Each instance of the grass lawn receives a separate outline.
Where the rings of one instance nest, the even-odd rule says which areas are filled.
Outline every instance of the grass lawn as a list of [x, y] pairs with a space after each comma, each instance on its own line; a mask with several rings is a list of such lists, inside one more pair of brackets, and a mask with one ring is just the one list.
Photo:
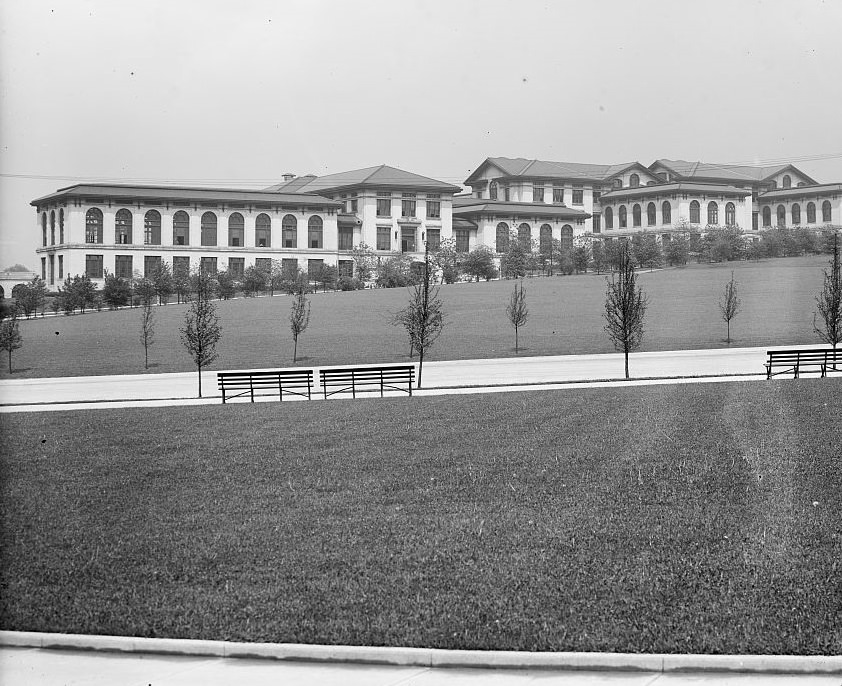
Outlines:
[[729, 653], [842, 654], [842, 424], [839, 420], [840, 379], [799, 380], [315, 403], [291, 403], [2, 415], [0, 462], [0, 625], [4, 629], [192, 638], [496, 649]]
[[[744, 309], [732, 323], [732, 347], [821, 343], [812, 331], [812, 317], [826, 256], [693, 266], [638, 274], [650, 300], [642, 351], [725, 347], [725, 326], [716, 306], [733, 269], [739, 284]], [[140, 309], [23, 321], [21, 327], [25, 345], [13, 356], [14, 378], [107, 374], [144, 373], [143, 348], [139, 339]], [[371, 363], [408, 360], [406, 334], [389, 323], [390, 315], [405, 306], [409, 296], [405, 289], [363, 291], [313, 295], [310, 325], [299, 341], [300, 365]], [[603, 328], [605, 276], [589, 275], [527, 279], [525, 285], [531, 318], [521, 333], [521, 356], [614, 352]], [[442, 286], [448, 325], [427, 359], [465, 359], [515, 356], [514, 334], [504, 313], [514, 282], [499, 282]], [[289, 328], [290, 298], [280, 296], [218, 302], [223, 335], [213, 369], [228, 369], [291, 366], [293, 346]], [[151, 372], [191, 371], [192, 362], [178, 339], [186, 308], [185, 304], [157, 308], [156, 341], [150, 353]], [[9, 378], [6, 362], [0, 364], [0, 378]]]

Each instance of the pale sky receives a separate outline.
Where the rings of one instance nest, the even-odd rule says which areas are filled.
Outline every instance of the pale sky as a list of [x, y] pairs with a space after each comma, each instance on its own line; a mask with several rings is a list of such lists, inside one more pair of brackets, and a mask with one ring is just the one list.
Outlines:
[[32, 199], [83, 180], [262, 187], [279, 181], [283, 172], [325, 174], [385, 163], [452, 183], [460, 183], [489, 155], [604, 164], [637, 161], [647, 165], [661, 157], [724, 163], [793, 163], [821, 182], [842, 182], [842, 138], [839, 125], [842, 100], [842, 3], [836, 0], [614, 1], [453, 0], [443, 1], [371, 0], [340, 1], [102, 0], [3, 0], [0, 13], [0, 269], [18, 261], [35, 270], [38, 233]]

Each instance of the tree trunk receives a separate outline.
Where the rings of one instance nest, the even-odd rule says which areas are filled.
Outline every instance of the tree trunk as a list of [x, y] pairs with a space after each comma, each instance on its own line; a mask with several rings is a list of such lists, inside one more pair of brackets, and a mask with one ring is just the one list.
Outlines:
[[298, 335], [294, 336], [294, 352], [293, 363], [295, 364], [297, 360], [297, 336]]
[[8, 352], [9, 364], [9, 373], [12, 374], [12, 352], [11, 348]]
[[418, 381], [417, 388], [420, 389], [421, 387], [422, 374], [423, 364], [424, 352], [423, 347], [419, 349], [419, 362]]
[[727, 344], [731, 345], [730, 344], [730, 320], [728, 320], [727, 323]]
[[625, 352], [624, 350], [625, 366], [625, 378], [629, 380], [629, 363], [628, 365], [629, 357], [629, 353], [627, 349]]
[[517, 353], [519, 348], [518, 335], [518, 328], [516, 325], [515, 329], [516, 343], [516, 353]]
[[203, 397], [202, 396], [202, 374], [201, 376], [202, 368], [200, 364], [198, 367], [198, 380], [199, 398]]

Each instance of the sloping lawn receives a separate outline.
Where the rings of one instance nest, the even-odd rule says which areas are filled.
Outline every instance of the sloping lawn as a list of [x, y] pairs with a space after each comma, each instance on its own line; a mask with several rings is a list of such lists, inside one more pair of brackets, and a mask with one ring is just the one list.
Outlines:
[[[815, 303], [827, 257], [810, 257], [696, 266], [640, 273], [640, 282], [650, 297], [643, 350], [725, 348], [725, 325], [716, 306], [733, 269], [743, 303], [742, 311], [732, 323], [732, 347], [820, 343], [812, 328]], [[14, 378], [109, 374], [144, 373], [143, 348], [139, 340], [140, 309], [23, 321], [21, 327], [25, 347], [13, 354]], [[378, 289], [361, 292], [317, 294], [313, 296], [310, 325], [299, 341], [300, 364], [309, 365], [397, 362], [409, 359], [405, 332], [389, 324], [392, 314], [407, 305], [407, 289]], [[522, 356], [614, 352], [604, 330], [605, 276], [589, 275], [525, 279], [525, 288], [530, 317], [520, 336]], [[448, 322], [445, 331], [430, 352], [427, 359], [465, 359], [515, 356], [513, 332], [504, 312], [514, 285], [512, 281], [443, 286], [441, 290]], [[228, 369], [291, 366], [293, 346], [289, 328], [290, 298], [279, 296], [218, 302], [223, 335], [213, 369]], [[157, 309], [156, 341], [150, 352], [150, 373], [191, 371], [192, 362], [178, 338], [187, 306], [174, 304]], [[4, 357], [0, 377], [9, 377]]]
[[4, 629], [238, 640], [498, 649], [723, 653], [842, 654], [842, 500], [840, 379], [805, 380], [420, 398], [3, 415], [0, 460], [0, 626]]

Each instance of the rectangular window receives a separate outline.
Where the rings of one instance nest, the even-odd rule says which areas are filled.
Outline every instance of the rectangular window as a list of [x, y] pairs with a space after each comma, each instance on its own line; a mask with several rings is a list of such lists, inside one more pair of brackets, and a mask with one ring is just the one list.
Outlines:
[[353, 260], [338, 260], [338, 273], [340, 277], [349, 278], [353, 278], [353, 272], [354, 264]]
[[281, 266], [282, 274], [287, 278], [294, 278], [297, 273], [299, 268], [298, 264], [298, 260], [293, 258], [287, 258], [281, 260]]
[[553, 186], [553, 203], [560, 204], [564, 204], [564, 187]]
[[59, 255], [61, 256], [58, 256], [58, 277], [61, 281], [64, 277], [64, 273], [63, 256]]
[[271, 272], [272, 262], [271, 258], [255, 258], [255, 269], [260, 272], [267, 273]]
[[429, 249], [434, 250], [439, 248], [441, 242], [439, 229], [430, 229], [426, 231], [427, 243]]
[[321, 270], [325, 262], [321, 259], [308, 259], [308, 278], [312, 280], [315, 279]]
[[414, 218], [416, 215], [416, 194], [412, 193], [402, 193], [402, 217]]
[[151, 278], [157, 271], [160, 267], [161, 263], [161, 256], [144, 256], [144, 278]]
[[353, 250], [353, 227], [339, 227], [338, 232], [338, 250]]
[[416, 252], [416, 231], [414, 227], [403, 227], [401, 231], [401, 252]]
[[378, 217], [391, 217], [391, 194], [387, 192], [378, 192], [377, 197], [376, 213]]
[[544, 185], [533, 185], [533, 202], [539, 202], [544, 203]]
[[204, 274], [215, 275], [217, 272], [217, 257], [202, 257], [200, 265], [201, 271]]
[[376, 250], [388, 251], [391, 250], [391, 227], [377, 227], [377, 237]]
[[503, 186], [503, 200], [505, 201], [509, 201], [510, 199], [510, 190], [508, 186]]
[[595, 234], [601, 232], [601, 215], [595, 214], [592, 218], [592, 232]]
[[52, 286], [55, 282], [55, 255], [51, 254], [49, 257], [49, 281]]
[[228, 259], [228, 272], [235, 278], [243, 278], [245, 266], [245, 258], [239, 257], [235, 258], [233, 257]]
[[460, 253], [466, 253], [470, 251], [469, 245], [470, 229], [454, 229], [456, 251]]
[[[103, 255], [86, 255], [86, 275], [90, 278], [101, 279], [103, 276]], [[42, 260], [42, 267], [43, 265], [43, 258]]]
[[439, 219], [441, 216], [441, 202], [437, 200], [430, 200], [428, 199], [426, 203], [426, 212], [427, 218], [435, 219]]
[[593, 202], [596, 203], [598, 202], [601, 196], [601, 191], [593, 190], [595, 191], [592, 191]]
[[758, 213], [753, 211], [752, 216], [752, 229], [754, 230], [758, 230], [759, 219], [758, 218]]
[[131, 279], [133, 274], [132, 261], [132, 255], [115, 255], [115, 276], [118, 278], [127, 279]]
[[353, 198], [348, 200], [346, 204], [346, 212], [351, 213], [357, 213], [358, 209], [358, 198]]
[[41, 279], [45, 281], [46, 281], [46, 257], [42, 257], [41, 260]]
[[574, 188], [572, 191], [572, 204], [577, 205], [583, 205], [583, 189], [579, 188], [579, 189]]
[[173, 257], [173, 264], [172, 269], [173, 275], [179, 274], [180, 275], [188, 275], [190, 270], [190, 257]]

